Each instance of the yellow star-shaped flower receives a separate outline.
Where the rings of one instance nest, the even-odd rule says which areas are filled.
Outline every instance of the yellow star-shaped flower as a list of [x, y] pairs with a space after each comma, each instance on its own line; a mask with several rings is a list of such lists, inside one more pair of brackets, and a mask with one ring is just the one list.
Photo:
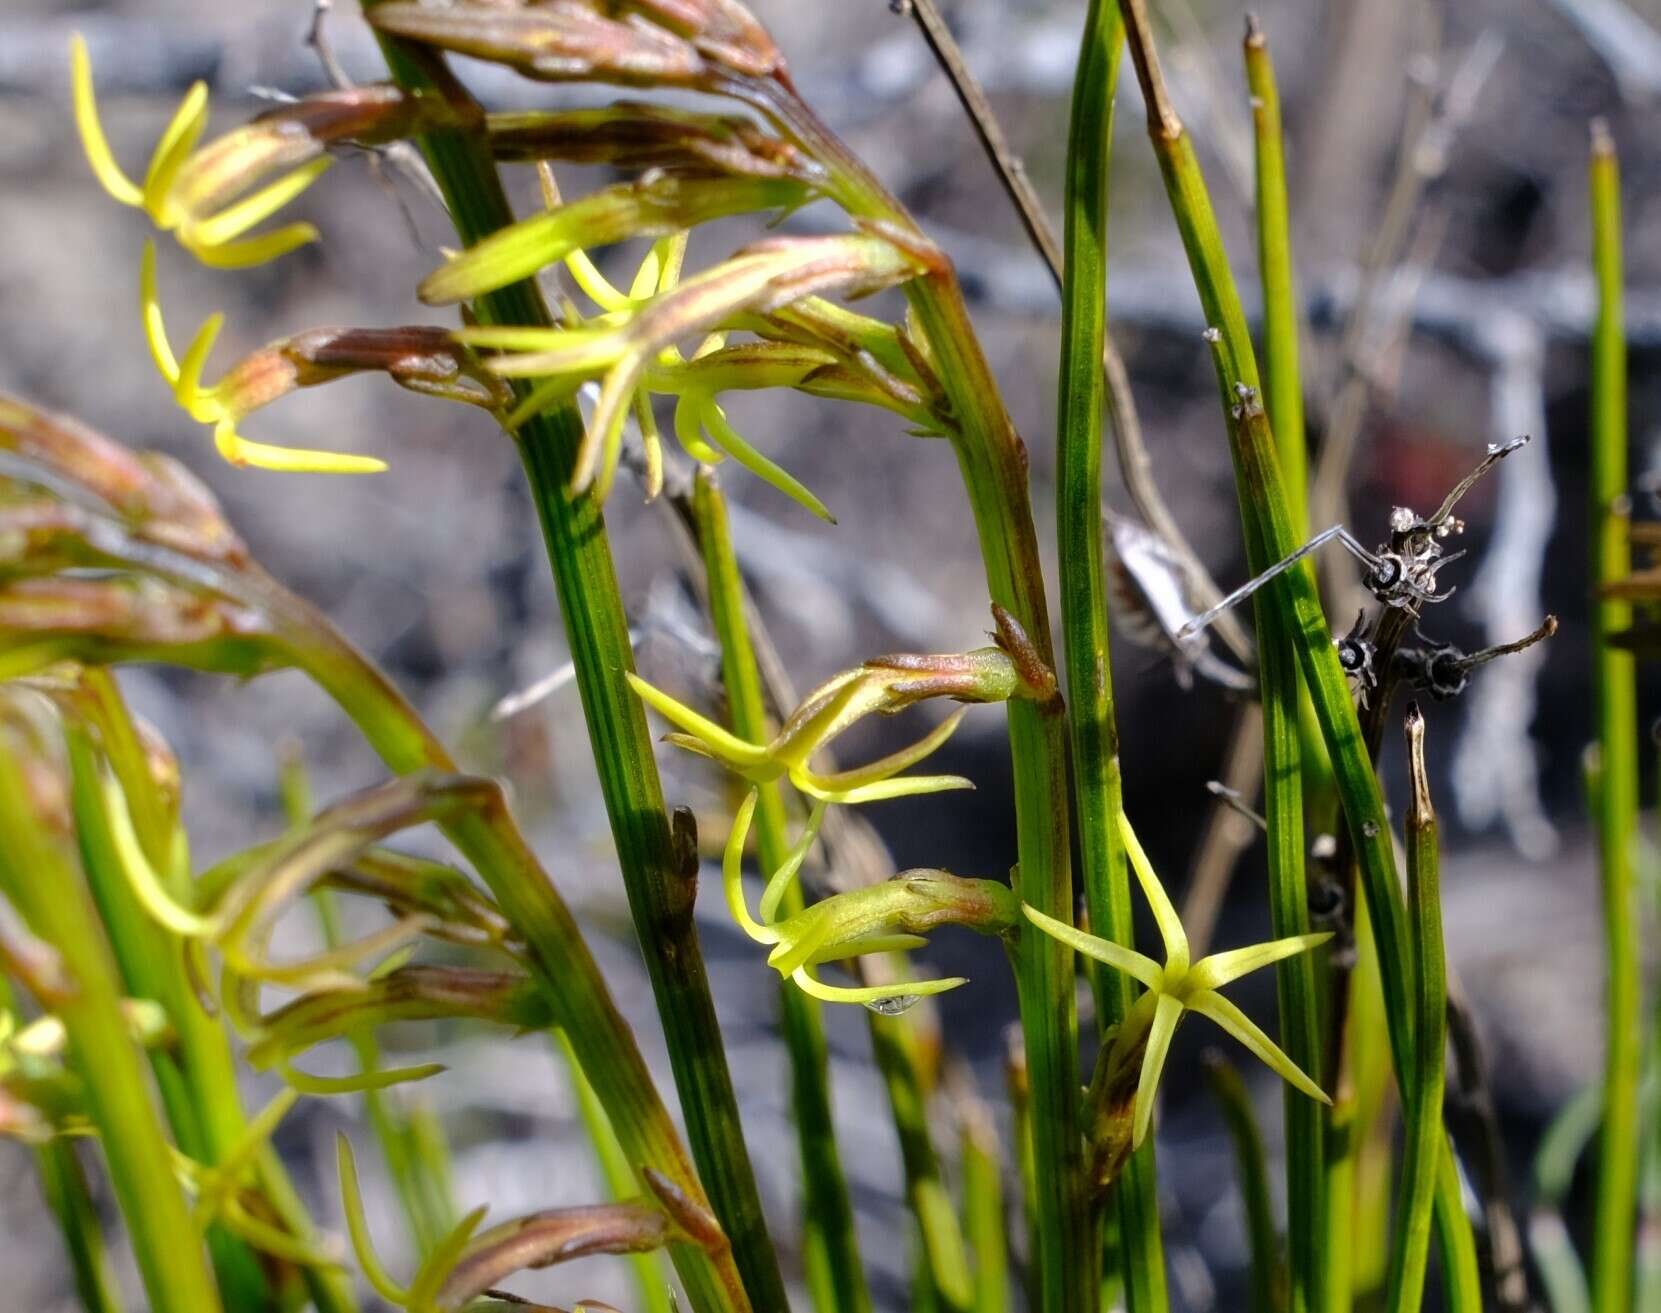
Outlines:
[[1208, 1016], [1296, 1089], [1326, 1104], [1331, 1100], [1240, 1008], [1217, 991], [1222, 986], [1254, 970], [1318, 946], [1330, 938], [1330, 933], [1300, 935], [1215, 954], [1192, 963], [1188, 939], [1175, 909], [1152, 868], [1126, 816], [1121, 811], [1118, 823], [1130, 862], [1154, 915], [1164, 943], [1166, 960], [1163, 965], [1134, 950], [1076, 929], [1027, 905], [1024, 913], [1038, 928], [1082, 954], [1134, 977], [1146, 987], [1115, 1033], [1108, 1061], [1110, 1070], [1132, 1060], [1139, 1046], [1143, 1050], [1135, 1096], [1131, 1148], [1140, 1147], [1148, 1131], [1158, 1082], [1176, 1029], [1187, 1010]]

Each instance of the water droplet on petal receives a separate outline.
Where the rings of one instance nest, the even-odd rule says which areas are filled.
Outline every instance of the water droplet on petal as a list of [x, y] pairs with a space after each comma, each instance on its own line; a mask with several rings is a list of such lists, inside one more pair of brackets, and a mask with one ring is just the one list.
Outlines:
[[907, 994], [869, 1000], [864, 1004], [868, 1009], [882, 1016], [895, 1017], [903, 1014], [908, 1011], [920, 1001], [920, 995]]

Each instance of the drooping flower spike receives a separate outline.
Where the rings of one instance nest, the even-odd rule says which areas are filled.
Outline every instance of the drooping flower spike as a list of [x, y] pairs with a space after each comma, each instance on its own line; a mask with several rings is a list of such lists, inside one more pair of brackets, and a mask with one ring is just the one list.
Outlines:
[[868, 954], [903, 951], [925, 946], [926, 941], [917, 931], [945, 924], [960, 924], [988, 934], [1006, 934], [1017, 922], [1016, 896], [1006, 885], [993, 881], [961, 878], [940, 870], [906, 870], [893, 879], [826, 898], [783, 920], [772, 918], [818, 835], [826, 804], [817, 802], [802, 833], [779, 869], [770, 875], [758, 907], [758, 917], [750, 914], [742, 884], [742, 858], [760, 791], [752, 790], [736, 814], [723, 857], [723, 884], [730, 912], [740, 927], [755, 942], [772, 946], [767, 962], [806, 993], [827, 1002], [860, 1004], [882, 1012], [898, 1011], [923, 997], [942, 993], [966, 983], [964, 976], [849, 987], [826, 984], [814, 968]]
[[202, 385], [202, 372], [223, 325], [223, 315], [216, 313], [205, 320], [181, 358], [175, 355], [165, 327], [156, 284], [154, 244], [147, 241], [141, 261], [141, 299], [145, 334], [157, 369], [172, 388], [176, 402], [199, 422], [213, 425], [215, 446], [227, 463], [276, 471], [342, 474], [375, 473], [387, 469], [385, 461], [372, 457], [283, 446], [250, 440], [238, 428], [244, 417], [298, 388], [312, 386], [358, 372], [385, 372], [393, 381], [410, 390], [499, 411], [512, 400], [506, 384], [489, 373], [443, 329], [423, 325], [382, 329], [314, 329], [271, 343], [243, 358], [210, 387]]
[[154, 150], [142, 184], [133, 182], [115, 160], [99, 119], [90, 63], [84, 39], [78, 33], [71, 37], [72, 88], [77, 125], [90, 166], [101, 185], [118, 202], [143, 210], [159, 230], [173, 232], [180, 244], [205, 264], [221, 268], [243, 268], [265, 263], [316, 239], [319, 233], [312, 224], [298, 221], [247, 239], [242, 235], [290, 202], [314, 182], [333, 162], [327, 156], [311, 159], [280, 178], [209, 213], [200, 213], [177, 188], [185, 165], [207, 125], [208, 97], [206, 82], [196, 81], [187, 93]]
[[1138, 952], [1080, 930], [1026, 905], [1023, 912], [1036, 927], [1082, 954], [1134, 977], [1146, 987], [1116, 1032], [1105, 1066], [1108, 1085], [1134, 1086], [1134, 1104], [1129, 1149], [1139, 1148], [1149, 1130], [1158, 1082], [1176, 1029], [1187, 1010], [1209, 1017], [1297, 1090], [1325, 1104], [1331, 1100], [1239, 1007], [1216, 991], [1222, 986], [1254, 970], [1316, 947], [1331, 938], [1331, 933], [1305, 934], [1218, 953], [1191, 963], [1188, 939], [1175, 909], [1148, 860], [1125, 814], [1119, 813], [1119, 828], [1133, 870], [1155, 917], [1167, 957], [1163, 965]]

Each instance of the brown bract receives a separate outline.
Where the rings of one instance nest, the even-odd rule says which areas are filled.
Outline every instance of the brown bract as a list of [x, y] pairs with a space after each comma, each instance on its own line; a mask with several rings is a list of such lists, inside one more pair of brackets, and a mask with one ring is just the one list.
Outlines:
[[714, 89], [727, 76], [788, 79], [784, 61], [773, 42], [750, 14], [732, 0], [556, 0], [534, 5], [504, 5], [481, 0], [439, 6], [395, 0], [372, 7], [366, 15], [379, 30], [459, 53], [507, 64], [530, 77], [546, 80], [598, 80], [622, 84]]

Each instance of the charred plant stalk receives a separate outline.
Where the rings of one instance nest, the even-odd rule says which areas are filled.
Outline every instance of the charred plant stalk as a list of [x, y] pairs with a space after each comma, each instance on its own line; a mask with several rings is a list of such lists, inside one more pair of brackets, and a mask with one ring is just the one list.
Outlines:
[[[1259, 398], [1261, 385], [1248, 329], [1193, 147], [1169, 99], [1153, 42], [1144, 0], [1119, 0], [1149, 115], [1149, 133], [1207, 319], [1229, 431], [1248, 561], [1259, 572], [1287, 557], [1300, 546], [1281, 480], [1275, 441]], [[1261, 592], [1258, 613], [1260, 641], [1266, 649], [1278, 631], [1296, 658], [1308, 687], [1331, 761], [1349, 838], [1356, 851], [1377, 939], [1393, 1060], [1399, 1080], [1405, 1082], [1414, 1068], [1414, 1031], [1405, 914], [1384, 801], [1307, 561], [1298, 563]], [[1438, 1173], [1437, 1218], [1444, 1236], [1471, 1229], [1456, 1188], [1450, 1191], [1447, 1173]]]
[[[1593, 1306], [1597, 1313], [1622, 1313], [1631, 1306], [1634, 1232], [1640, 1143], [1638, 1119], [1642, 1057], [1641, 1008], [1642, 987], [1634, 865], [1638, 801], [1637, 713], [1634, 657], [1610, 645], [1609, 635], [1630, 625], [1631, 606], [1607, 598], [1596, 604], [1594, 650], [1600, 784], [1597, 817], [1607, 943], [1606, 1038], [1603, 1121], [1600, 1135], [1592, 1271]], [[1592, 346], [1591, 518], [1594, 586], [1604, 586], [1629, 574], [1626, 379], [1619, 165], [1607, 127], [1599, 122], [1592, 133], [1591, 201], [1595, 273], [1599, 299]]]
[[[792, 1103], [804, 1180], [804, 1248], [821, 1270], [828, 1287], [821, 1313], [858, 1313], [871, 1307], [854, 1227], [853, 1211], [837, 1148], [830, 1098], [828, 1052], [819, 1003], [790, 982], [781, 984], [783, 1028], [792, 1068]], [[721, 647], [723, 678], [733, 732], [753, 742], [771, 737], [759, 671], [746, 619], [745, 592], [731, 538], [725, 502], [711, 472], [700, 469], [694, 480], [692, 509], [703, 554], [713, 632]], [[757, 850], [764, 871], [776, 871], [785, 864], [791, 850], [784, 799], [778, 783], [762, 785], [755, 815]], [[780, 902], [779, 914], [787, 918], [804, 908], [800, 886], [793, 883]]]
[[[1101, 362], [1106, 336], [1107, 203], [1113, 103], [1123, 45], [1123, 23], [1112, 0], [1091, 0], [1074, 83], [1065, 205], [1065, 267], [1058, 405], [1057, 522], [1062, 621], [1085, 900], [1094, 933], [1130, 947], [1134, 940], [1126, 860], [1119, 834], [1122, 777], [1112, 681], [1102, 510], [1101, 468], [1105, 390]], [[1152, 1139], [1125, 1163], [1113, 1200], [1126, 1281], [1134, 1309], [1153, 1310], [1166, 1305], [1164, 1258], [1158, 1216], [1155, 1153]], [[1133, 1002], [1132, 981], [1121, 972], [1093, 970], [1102, 1034], [1123, 1021]]]
[[[583, 426], [573, 403], [537, 415], [518, 431], [518, 447], [542, 525], [591, 741], [603, 748], [594, 754], [630, 905], [662, 1021], [694, 1158], [714, 1212], [729, 1238], [743, 1288], [726, 1294], [764, 1309], [785, 1306], [784, 1287], [759, 1199], [692, 914], [696, 875], [675, 851], [643, 708], [622, 677], [632, 666], [632, 650], [598, 498], [570, 492], [571, 462], [580, 445]], [[441, 95], [472, 125], [428, 134], [419, 142], [464, 244], [471, 246], [514, 220], [483, 130], [483, 116], [436, 55], [417, 57], [393, 39], [384, 39], [389, 66], [400, 86]], [[474, 308], [482, 322], [550, 326], [553, 320], [536, 286], [526, 280], [481, 297]], [[598, 1086], [600, 1077], [585, 1060], [585, 1069]], [[676, 1184], [690, 1185], [682, 1169]]]
[[1433, 1202], [1443, 1137], [1442, 1116], [1445, 1070], [1447, 987], [1440, 907], [1438, 830], [1424, 758], [1424, 720], [1416, 704], [1409, 704], [1406, 721], [1411, 797], [1406, 821], [1408, 906], [1416, 985], [1416, 1066], [1411, 1080], [1403, 1083], [1407, 1127], [1387, 1299], [1391, 1313], [1416, 1313], [1421, 1308], [1430, 1244]]

